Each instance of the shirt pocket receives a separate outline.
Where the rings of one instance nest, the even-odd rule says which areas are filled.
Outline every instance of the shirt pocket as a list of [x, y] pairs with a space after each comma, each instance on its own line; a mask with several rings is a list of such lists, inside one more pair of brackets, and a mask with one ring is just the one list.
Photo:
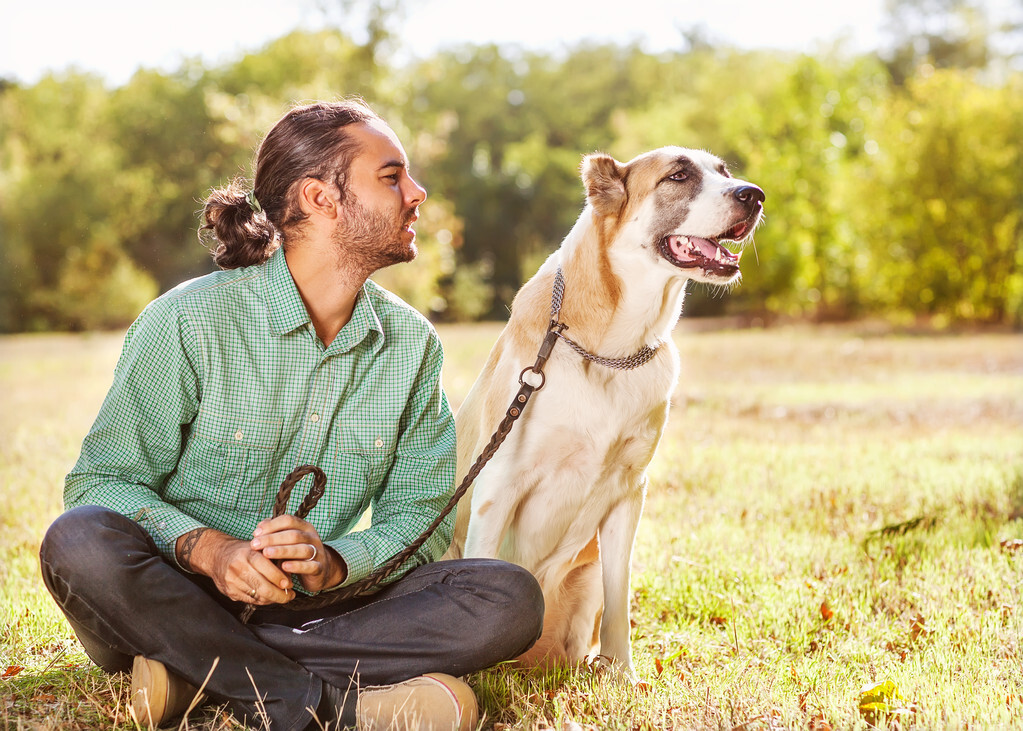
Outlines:
[[[393, 462], [397, 439], [397, 423], [373, 422], [344, 422], [335, 430], [334, 439], [333, 465], [329, 473], [329, 486], [321, 503], [325, 503], [322, 515], [334, 516], [330, 527], [325, 526], [331, 539], [339, 537], [352, 529], [380, 491]], [[310, 521], [316, 524], [314, 516], [318, 517], [319, 505], [310, 515]]]
[[393, 463], [397, 440], [397, 423], [360, 421], [341, 423], [338, 441], [338, 456], [357, 455], [362, 457], [367, 466], [369, 482], [376, 485], [385, 478]]
[[185, 502], [192, 500], [209, 503], [217, 507], [248, 513], [260, 514], [271, 509], [277, 491], [268, 484], [281, 436], [283, 421], [256, 419], [244, 414], [203, 410], [196, 419], [181, 460], [181, 479], [179, 486], [183, 494], [167, 496]]

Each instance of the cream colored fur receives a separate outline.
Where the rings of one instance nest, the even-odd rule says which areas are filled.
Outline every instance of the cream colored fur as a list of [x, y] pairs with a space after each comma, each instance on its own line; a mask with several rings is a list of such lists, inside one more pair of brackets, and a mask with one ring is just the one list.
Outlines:
[[[565, 333], [590, 351], [606, 357], [628, 356], [645, 345], [661, 347], [650, 362], [632, 371], [613, 370], [587, 361], [559, 341], [546, 367], [546, 386], [535, 394], [506, 441], [459, 506], [455, 540], [446, 557], [498, 557], [527, 567], [541, 583], [546, 603], [545, 626], [540, 642], [520, 660], [526, 663], [579, 662], [598, 653], [610, 659], [625, 676], [635, 679], [631, 655], [629, 611], [630, 557], [648, 483], [646, 471], [664, 429], [681, 361], [670, 334], [681, 312], [686, 281], [691, 278], [721, 284], [737, 278], [674, 266], [657, 249], [664, 234], [714, 238], [751, 215], [750, 232], [761, 212], [740, 211], [733, 192], [744, 183], [728, 176], [719, 160], [704, 152], [664, 147], [622, 164], [605, 155], [589, 155], [582, 165], [587, 204], [566, 239], [516, 295], [509, 320], [471, 392], [457, 414], [459, 478], [464, 475], [501, 420], [519, 386], [518, 374], [533, 363], [547, 329], [555, 271], [560, 265], [567, 285], [560, 319], [570, 327]], [[682, 182], [670, 178], [680, 164], [692, 173]]]

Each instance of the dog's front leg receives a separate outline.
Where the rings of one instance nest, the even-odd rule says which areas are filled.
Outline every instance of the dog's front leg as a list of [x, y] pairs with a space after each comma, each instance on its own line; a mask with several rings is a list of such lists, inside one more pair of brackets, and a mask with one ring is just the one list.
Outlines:
[[622, 500], [615, 505], [600, 526], [600, 550], [603, 575], [604, 609], [600, 629], [600, 654], [613, 660], [617, 668], [632, 681], [636, 682], [631, 653], [629, 608], [630, 586], [630, 566], [634, 540], [642, 511], [646, 486], [646, 477]]
[[502, 543], [514, 504], [510, 499], [510, 493], [508, 489], [481, 474], [474, 491], [471, 504], [471, 513], [464, 548], [464, 558], [498, 558]]

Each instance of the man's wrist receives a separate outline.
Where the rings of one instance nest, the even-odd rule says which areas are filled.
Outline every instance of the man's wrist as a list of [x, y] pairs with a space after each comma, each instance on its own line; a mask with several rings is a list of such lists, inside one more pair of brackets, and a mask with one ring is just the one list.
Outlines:
[[213, 543], [221, 541], [230, 537], [212, 528], [204, 526], [191, 531], [179, 537], [175, 545], [175, 557], [180, 567], [189, 572], [198, 574], [209, 575], [208, 561], [206, 560], [210, 554], [208, 549]]
[[347, 564], [338, 552], [330, 546], [324, 545], [324, 549], [330, 557], [329, 576], [328, 582], [325, 588], [327, 591], [338, 588], [344, 583], [348, 576]]

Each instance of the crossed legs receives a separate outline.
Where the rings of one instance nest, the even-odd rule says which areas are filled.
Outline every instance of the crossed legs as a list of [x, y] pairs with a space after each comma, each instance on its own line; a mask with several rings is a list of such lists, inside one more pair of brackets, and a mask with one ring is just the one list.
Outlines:
[[162, 558], [148, 534], [133, 521], [102, 507], [84, 506], [62, 514], [47, 531], [40, 553], [44, 581], [89, 655], [104, 671], [129, 671], [136, 654], [155, 659], [193, 685], [201, 685], [218, 657], [217, 666], [205, 688], [213, 699], [226, 703], [239, 718], [265, 722], [271, 729], [302, 730], [312, 721], [311, 710], [319, 708], [325, 683], [338, 689], [353, 688], [340, 719], [345, 724], [353, 720], [357, 687], [393, 683], [432, 671], [460, 676], [521, 654], [534, 643], [542, 627], [543, 601], [539, 587], [525, 569], [500, 561], [479, 559], [440, 562], [422, 566], [372, 596], [350, 600], [326, 609], [294, 612], [278, 608], [260, 608], [247, 625], [236, 619], [242, 605], [228, 601], [203, 577], [186, 574]]

